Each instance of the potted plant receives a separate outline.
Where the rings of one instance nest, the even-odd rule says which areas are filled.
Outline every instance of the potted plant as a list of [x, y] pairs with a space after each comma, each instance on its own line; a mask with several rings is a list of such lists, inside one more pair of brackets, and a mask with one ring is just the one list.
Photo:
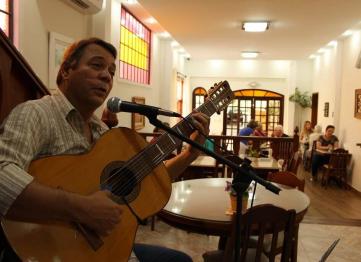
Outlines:
[[289, 100], [298, 104], [303, 108], [311, 107], [312, 103], [311, 100], [311, 96], [307, 93], [309, 92], [301, 92], [296, 86], [295, 91], [295, 93], [290, 96], [289, 99]]
[[[226, 184], [225, 191], [229, 193], [231, 206], [230, 206], [229, 210], [230, 212], [228, 213], [234, 213], [236, 212], [237, 204], [237, 194], [233, 187], [232, 188], [232, 183], [228, 181], [226, 181]], [[249, 192], [249, 188], [243, 193], [242, 198], [242, 214], [247, 208], [248, 204]]]

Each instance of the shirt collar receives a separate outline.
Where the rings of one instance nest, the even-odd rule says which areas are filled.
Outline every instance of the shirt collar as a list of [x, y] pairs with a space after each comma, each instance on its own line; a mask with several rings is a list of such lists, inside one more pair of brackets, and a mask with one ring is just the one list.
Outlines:
[[[55, 99], [60, 105], [60, 109], [66, 118], [71, 114], [78, 114], [80, 118], [80, 114], [78, 111], [71, 103], [63, 93], [58, 89], [54, 92], [54, 94], [53, 95]], [[92, 129], [94, 129], [97, 131], [106, 130], [108, 129], [106, 125], [95, 115], [93, 114], [90, 119], [89, 121]]]

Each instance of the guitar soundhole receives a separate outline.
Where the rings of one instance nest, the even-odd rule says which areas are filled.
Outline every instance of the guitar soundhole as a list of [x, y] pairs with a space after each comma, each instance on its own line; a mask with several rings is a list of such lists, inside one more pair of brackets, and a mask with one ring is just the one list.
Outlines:
[[108, 164], [104, 169], [100, 178], [100, 184], [102, 190], [108, 190], [112, 192], [112, 197], [116, 202], [120, 203], [124, 203], [123, 198], [125, 198], [127, 202], [130, 202], [136, 198], [140, 191], [140, 187], [137, 180], [135, 175], [128, 169], [122, 167], [123, 163], [122, 161], [116, 161]]

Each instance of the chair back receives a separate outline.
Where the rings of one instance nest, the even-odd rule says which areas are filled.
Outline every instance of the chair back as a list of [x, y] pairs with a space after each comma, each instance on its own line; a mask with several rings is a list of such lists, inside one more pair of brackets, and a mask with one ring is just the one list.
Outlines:
[[329, 163], [328, 165], [330, 169], [337, 173], [338, 170], [346, 170], [347, 166], [348, 163], [351, 156], [349, 153], [345, 152], [333, 152], [330, 157]]
[[300, 157], [300, 152], [298, 151], [296, 152], [295, 152], [291, 160], [292, 161], [289, 161], [288, 165], [286, 170], [295, 174], [297, 174], [298, 170], [298, 168], [302, 160], [301, 155]]
[[[270, 253], [276, 253], [278, 237], [281, 232], [284, 234], [284, 238], [281, 257], [281, 261], [290, 261], [291, 257], [291, 250], [294, 226], [295, 224], [295, 217], [296, 213], [295, 210], [287, 210], [268, 204], [253, 207], [247, 210], [241, 219], [241, 238], [242, 240], [240, 261], [246, 261], [248, 252], [250, 251], [250, 240], [251, 235], [258, 235], [257, 247], [255, 251], [255, 256], [254, 261], [261, 261], [261, 257], [263, 250], [265, 235], [272, 234], [272, 239]], [[225, 254], [223, 261], [232, 261], [235, 233], [235, 217], [234, 215], [232, 225], [233, 225], [231, 237], [227, 243]]]
[[284, 185], [289, 186], [293, 188], [297, 188], [301, 191], [304, 192], [305, 182], [305, 180], [300, 180], [294, 173], [287, 171], [279, 171], [281, 172], [269, 173], [267, 179], [267, 180]]

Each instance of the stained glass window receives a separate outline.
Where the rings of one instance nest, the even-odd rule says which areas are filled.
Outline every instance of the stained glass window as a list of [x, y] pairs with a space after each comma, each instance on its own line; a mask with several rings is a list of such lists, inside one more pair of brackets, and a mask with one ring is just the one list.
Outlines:
[[11, 40], [12, 38], [12, 0], [0, 0], [0, 27]]
[[120, 48], [119, 57], [119, 74], [121, 78], [137, 83], [148, 84], [150, 83], [150, 57], [151, 35], [151, 31], [138, 20], [128, 11], [122, 7], [121, 10]]

